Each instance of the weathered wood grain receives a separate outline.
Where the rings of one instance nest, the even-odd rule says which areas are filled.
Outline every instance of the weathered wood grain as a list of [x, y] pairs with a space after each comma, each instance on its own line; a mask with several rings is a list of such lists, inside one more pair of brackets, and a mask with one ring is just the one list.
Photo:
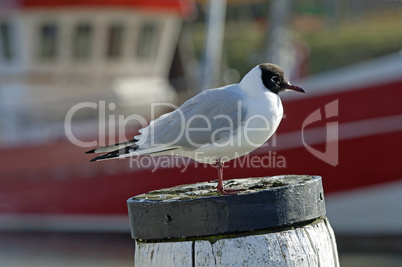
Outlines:
[[143, 266], [146, 267], [162, 267], [160, 266], [169, 267], [188, 266], [192, 266], [193, 261], [192, 256], [192, 250], [193, 242], [170, 242], [152, 243], [148, 243], [140, 242], [136, 241], [135, 249], [134, 262], [134, 266], [139, 267]]
[[199, 267], [204, 266], [230, 266], [234, 267], [250, 266], [254, 267], [263, 266], [293, 266], [297, 267], [310, 266], [316, 266], [335, 267], [339, 266], [337, 251], [332, 229], [329, 224], [327, 218], [321, 218], [313, 223], [293, 229], [272, 233], [243, 236], [228, 238], [222, 238], [212, 243], [208, 240], [201, 240], [151, 243], [141, 242], [136, 242], [135, 259], [135, 266], [195, 266]]
[[135, 247], [134, 266], [139, 267], [161, 266], [166, 267], [217, 267], [226, 266], [230, 267], [243, 266], [257, 267], [262, 266], [285, 267], [289, 266], [300, 267], [320, 266], [325, 267], [338, 267], [339, 263], [334, 233], [325, 215], [325, 207], [321, 177], [304, 175], [285, 175], [285, 176], [251, 178], [227, 181], [226, 188], [247, 188], [237, 195], [222, 195], [217, 193], [213, 182], [201, 183], [181, 186], [149, 192], [129, 199], [128, 204], [132, 234], [136, 243]]

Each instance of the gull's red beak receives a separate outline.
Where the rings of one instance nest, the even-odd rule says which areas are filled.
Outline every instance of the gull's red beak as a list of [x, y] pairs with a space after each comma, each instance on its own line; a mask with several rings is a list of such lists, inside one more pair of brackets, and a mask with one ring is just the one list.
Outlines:
[[300, 87], [293, 85], [292, 86], [289, 82], [288, 85], [285, 86], [286, 89], [298, 92], [305, 93], [305, 90]]

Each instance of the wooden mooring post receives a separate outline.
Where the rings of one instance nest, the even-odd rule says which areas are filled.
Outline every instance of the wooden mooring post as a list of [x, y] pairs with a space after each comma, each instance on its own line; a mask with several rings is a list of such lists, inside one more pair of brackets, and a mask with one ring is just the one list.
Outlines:
[[339, 266], [337, 248], [334, 233], [325, 214], [325, 205], [321, 177], [309, 176], [287, 175], [283, 176], [241, 179], [226, 181], [225, 188], [246, 188], [247, 190], [236, 195], [221, 195], [215, 191], [216, 183], [211, 182], [180, 186], [151, 192], [128, 199], [128, 205], [132, 236], [135, 241], [134, 267], [153, 266], [198, 266], [299, 266]]

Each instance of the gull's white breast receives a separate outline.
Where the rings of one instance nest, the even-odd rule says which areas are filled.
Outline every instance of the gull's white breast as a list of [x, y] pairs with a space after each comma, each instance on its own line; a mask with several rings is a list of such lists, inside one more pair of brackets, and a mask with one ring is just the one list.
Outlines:
[[267, 91], [262, 98], [249, 98], [241, 104], [246, 105], [247, 111], [243, 119], [241, 117], [241, 125], [230, 135], [220, 139], [216, 142], [202, 146], [192, 151], [180, 151], [178, 154], [182, 156], [187, 156], [199, 162], [213, 164], [215, 163], [217, 158], [221, 158], [221, 161], [225, 162], [252, 152], [266, 142], [274, 133], [278, 127], [283, 115], [283, 109], [281, 101], [278, 95]]

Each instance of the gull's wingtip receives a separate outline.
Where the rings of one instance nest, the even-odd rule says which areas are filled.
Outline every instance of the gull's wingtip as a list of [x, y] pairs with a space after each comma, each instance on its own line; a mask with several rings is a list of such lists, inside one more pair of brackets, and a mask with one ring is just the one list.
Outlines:
[[91, 150], [87, 151], [84, 153], [87, 154], [95, 153], [96, 149]]

